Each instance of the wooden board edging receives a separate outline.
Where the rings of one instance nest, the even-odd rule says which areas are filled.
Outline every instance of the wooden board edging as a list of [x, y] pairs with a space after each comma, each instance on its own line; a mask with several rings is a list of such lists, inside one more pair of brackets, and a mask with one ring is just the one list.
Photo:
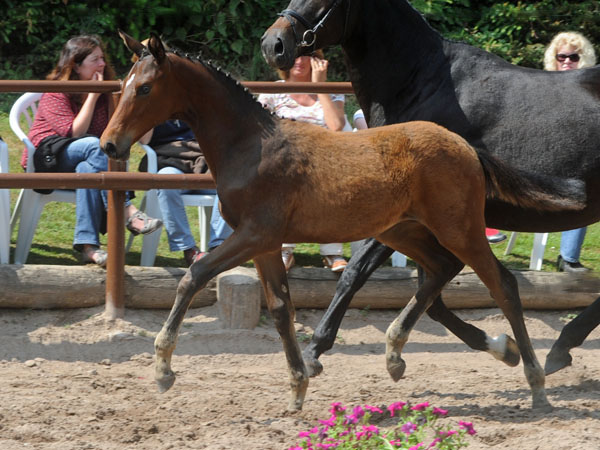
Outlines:
[[[0, 308], [26, 308], [41, 309], [91, 307], [103, 304], [105, 299], [105, 270], [91, 265], [83, 266], [29, 265], [0, 265]], [[523, 306], [527, 309], [575, 309], [587, 306], [600, 296], [600, 279], [597, 275], [526, 271], [513, 271], [518, 281]], [[125, 266], [125, 307], [135, 309], [170, 309], [174, 300], [177, 285], [186, 270], [181, 268]], [[376, 271], [354, 298], [351, 308], [392, 309], [403, 307], [415, 293], [417, 284], [416, 270], [409, 268], [395, 268], [385, 267]], [[293, 267], [289, 274], [290, 293], [296, 308], [309, 308], [322, 309], [327, 307], [333, 296], [339, 276], [326, 269], [310, 267]], [[458, 275], [443, 291], [443, 298], [448, 307], [455, 309], [468, 308], [487, 308], [496, 306], [485, 287], [473, 272], [465, 271]], [[217, 299], [218, 277], [209, 282], [206, 288], [197, 294], [191, 308], [212, 305]], [[250, 273], [258, 281], [255, 270], [244, 268], [246, 274]]]

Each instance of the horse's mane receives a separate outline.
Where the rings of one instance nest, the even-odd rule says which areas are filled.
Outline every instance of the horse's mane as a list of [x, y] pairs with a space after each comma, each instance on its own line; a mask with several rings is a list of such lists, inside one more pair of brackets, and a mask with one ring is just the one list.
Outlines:
[[182, 52], [177, 49], [171, 49], [166, 51], [195, 64], [200, 64], [213, 74], [219, 80], [226, 86], [231, 95], [239, 98], [244, 102], [246, 102], [259, 120], [267, 118], [271, 121], [274, 114], [261, 105], [247, 87], [246, 87], [230, 73], [224, 70], [212, 61], [204, 59], [201, 53], [197, 55], [192, 55]]

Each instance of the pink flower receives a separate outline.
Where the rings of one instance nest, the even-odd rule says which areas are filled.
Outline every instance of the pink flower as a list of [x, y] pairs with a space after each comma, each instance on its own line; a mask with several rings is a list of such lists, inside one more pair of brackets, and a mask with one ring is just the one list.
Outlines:
[[364, 409], [365, 409], [371, 412], [372, 413], [377, 413], [382, 414], [383, 412], [380, 408], [376, 407], [376, 406], [364, 405]]
[[303, 431], [299, 432], [299, 437], [309, 437], [313, 434], [315, 434], [319, 432], [319, 431], [318, 427], [314, 427], [314, 428], [308, 431]]
[[327, 420], [319, 420], [319, 422], [327, 427], [331, 427], [335, 426], [337, 416], [333, 415]]
[[408, 435], [412, 434], [417, 428], [417, 425], [411, 422], [407, 422], [401, 426], [401, 431]]
[[420, 403], [412, 407], [411, 410], [417, 411], [421, 411], [429, 407], [429, 403], [427, 402], [422, 402], [424, 403]]
[[374, 434], [378, 434], [379, 432], [379, 428], [373, 425], [369, 425], [367, 426], [363, 425], [362, 428], [362, 432], [358, 432], [356, 433], [357, 439], [361, 439], [359, 438], [366, 435], [367, 439], [371, 438]]
[[350, 415], [345, 415], [346, 419], [345, 424], [355, 424], [363, 417], [365, 413], [362, 407], [361, 406], [357, 406], [353, 408], [353, 413]]
[[459, 421], [459, 428], [464, 429], [466, 430], [469, 435], [473, 435], [477, 433], [476, 432], [473, 427], [473, 424], [470, 422]]
[[453, 430], [448, 430], [450, 431], [439, 431], [438, 434], [442, 440], [452, 435], [457, 434], [457, 431]]
[[432, 413], [437, 416], [446, 416], [448, 412], [448, 410], [445, 410], [440, 408], [434, 407]]
[[422, 443], [418, 443], [418, 444], [409, 448], [409, 450], [417, 450], [424, 446], [424, 444]]
[[333, 402], [331, 405], [330, 412], [333, 416], [334, 415], [338, 412], [342, 412], [346, 410], [346, 409], [342, 404], [341, 402]]
[[379, 432], [379, 430], [377, 426], [373, 425], [369, 425], [367, 426], [363, 425], [362, 427], [364, 431], [373, 433], [378, 434]]
[[403, 409], [403, 407], [407, 404], [404, 402], [397, 402], [390, 404], [387, 409], [389, 410], [391, 416], [393, 417], [395, 411], [399, 411]]
[[437, 443], [441, 442], [441, 439], [439, 438], [435, 438], [430, 444], [427, 448], [431, 448], [435, 447]]

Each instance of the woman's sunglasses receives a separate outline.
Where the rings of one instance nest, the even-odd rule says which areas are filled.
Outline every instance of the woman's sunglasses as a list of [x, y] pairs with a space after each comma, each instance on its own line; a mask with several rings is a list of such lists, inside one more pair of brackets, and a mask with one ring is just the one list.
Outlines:
[[560, 62], [564, 62], [567, 59], [571, 59], [569, 60], [573, 62], [577, 62], [580, 60], [580, 56], [576, 53], [570, 54], [562, 54], [560, 53], [556, 55], [556, 60]]

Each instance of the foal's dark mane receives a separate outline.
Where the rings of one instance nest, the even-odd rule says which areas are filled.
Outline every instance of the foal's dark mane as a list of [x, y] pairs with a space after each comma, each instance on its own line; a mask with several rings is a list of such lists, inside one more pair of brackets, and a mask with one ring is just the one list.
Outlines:
[[184, 53], [177, 49], [172, 49], [166, 52], [171, 53], [178, 57], [189, 61], [195, 64], [200, 64], [210, 72], [221, 84], [227, 88], [231, 98], [240, 102], [244, 105], [247, 104], [249, 109], [257, 120], [264, 125], [273, 125], [273, 121], [276, 116], [268, 110], [263, 107], [257, 100], [247, 87], [246, 87], [230, 73], [224, 70], [212, 61], [203, 59], [201, 54], [194, 56]]

